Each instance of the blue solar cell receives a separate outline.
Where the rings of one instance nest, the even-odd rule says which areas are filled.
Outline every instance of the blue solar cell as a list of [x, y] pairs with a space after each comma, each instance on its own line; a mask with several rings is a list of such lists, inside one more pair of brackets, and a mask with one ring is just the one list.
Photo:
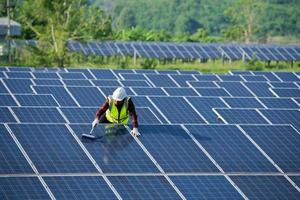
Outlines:
[[93, 119], [94, 120], [96, 112], [98, 108], [60, 108], [70, 123], [92, 123]]
[[113, 74], [111, 70], [107, 69], [91, 69], [90, 71], [92, 72], [97, 79], [118, 79], [118, 77], [117, 77]]
[[64, 79], [86, 79], [86, 78], [83, 73], [79, 72], [60, 72], [59, 75], [60, 76]]
[[102, 94], [97, 88], [98, 87], [68, 87], [68, 89], [72, 94], [77, 101], [81, 106], [98, 106], [105, 101], [105, 97]]
[[300, 198], [300, 194], [288, 181], [285, 177], [281, 176], [232, 176], [230, 177], [249, 199], [298, 199]]
[[48, 186], [57, 200], [58, 199], [106, 199], [108, 200], [113, 199], [117, 199], [113, 192], [109, 187], [101, 176], [63, 176], [65, 177], [59, 176], [61, 177], [43, 177]]
[[236, 126], [226, 125], [197, 125], [199, 126], [194, 125], [192, 126], [186, 126], [187, 128], [195, 137], [221, 167], [225, 172], [278, 172], [277, 170], [264, 156], [241, 132]]
[[218, 75], [222, 81], [243, 81], [243, 80], [240, 75]]
[[38, 199], [50, 199], [50, 197], [37, 177], [0, 177], [0, 199], [11, 199], [18, 200], [18, 199], [22, 200], [29, 199], [27, 200]]
[[264, 76], [260, 75], [242, 75], [243, 78], [247, 81], [268, 81]]
[[260, 98], [261, 102], [265, 105], [267, 106], [267, 108], [293, 108], [297, 109], [295, 108], [300, 108], [300, 106], [297, 105], [292, 99], [288, 98]]
[[187, 199], [197, 200], [198, 199], [242, 199], [242, 197], [229, 182], [224, 176], [170, 176], [171, 179]]
[[12, 97], [11, 95], [7, 94], [0, 94], [0, 106], [17, 106], [16, 102], [15, 101]]
[[155, 70], [147, 70], [139, 69], [135, 69], [135, 72], [138, 73], [151, 74], [157, 74]]
[[271, 83], [269, 84], [275, 88], [298, 88], [298, 87], [295, 83], [291, 82], [270, 82]]
[[290, 177], [295, 183], [299, 188], [300, 185], [300, 176], [290, 176]]
[[187, 173], [192, 172], [217, 172], [218, 170], [215, 166], [201, 150], [181, 127], [176, 125], [143, 125], [138, 127], [142, 134], [141, 141], [150, 153], [159, 164], [166, 173], [173, 172], [183, 172]]
[[[116, 130], [111, 127], [114, 125], [103, 125], [99, 124], [94, 131], [94, 133], [98, 138], [92, 143], [83, 141], [84, 145], [100, 167], [104, 173], [157, 173], [158, 170], [151, 160], [147, 156], [143, 151], [140, 146], [136, 143], [134, 139], [126, 129], [122, 129]], [[88, 133], [91, 128], [91, 124], [87, 125], [71, 125], [71, 127], [78, 136], [79, 138], [82, 133]]]
[[9, 126], [33, 162], [37, 169], [41, 173], [82, 173], [86, 172], [93, 173], [97, 172], [97, 170], [76, 141], [71, 134], [65, 125], [61, 124], [10, 124]]
[[136, 107], [136, 112], [138, 116], [138, 120], [139, 124], [161, 124], [159, 120], [153, 113], [150, 108], [144, 108]]
[[42, 85], [49, 86], [62, 86], [63, 84], [61, 80], [57, 79], [35, 79], [33, 80], [37, 86], [44, 86]]
[[243, 97], [253, 97], [253, 95], [239, 82], [217, 82], [217, 84], [221, 87], [225, 88], [227, 92], [228, 91], [232, 96]]
[[133, 104], [134, 102], [135, 107], [149, 107], [153, 113], [155, 113], [156, 116], [164, 123], [166, 123], [166, 121], [160, 113], [156, 109], [152, 104], [147, 98], [148, 97], [142, 96], [134, 96], [136, 97], [132, 98]]
[[64, 87], [54, 86], [34, 86], [34, 90], [39, 94], [52, 94], [53, 96], [57, 101], [60, 105], [61, 106], [77, 106], [75, 102], [68, 93], [66, 89]]
[[31, 74], [28, 72], [6, 72], [7, 76], [10, 78], [33, 78]]
[[[100, 89], [104, 94], [106, 96], [112, 95], [113, 93], [117, 88], [118, 87], [100, 87]], [[130, 96], [134, 96], [135, 95], [130, 88], [126, 87], [122, 87], [126, 90], [126, 94]]]
[[38, 79], [57, 79], [61, 78], [56, 74], [58, 73], [50, 72], [33, 72], [34, 77]]
[[269, 81], [281, 81], [271, 72], [252, 72], [256, 75], [262, 75], [266, 77]]
[[192, 109], [192, 108], [183, 98], [179, 97], [150, 97], [151, 99], [157, 106], [160, 110], [168, 119], [171, 123], [198, 123], [202, 124], [205, 123], [198, 113]]
[[224, 97], [225, 102], [232, 108], [264, 108], [262, 104], [254, 98], [243, 98], [233, 97], [235, 98], [228, 97]]
[[160, 176], [110, 176], [109, 179], [115, 187], [120, 194], [123, 199], [146, 199], [150, 200], [161, 199], [173, 200], [177, 199], [181, 199], [180, 197], [164, 177]]
[[280, 97], [300, 97], [300, 89], [288, 89], [286, 88], [282, 89], [278, 88], [279, 89], [275, 88], [272, 88], [273, 91]]
[[298, 110], [273, 110], [267, 109], [269, 110], [260, 110], [264, 116], [265, 116], [274, 124], [291, 124], [300, 131], [300, 111]]
[[6, 67], [10, 70], [8, 71], [17, 72], [28, 72], [32, 71], [31, 68], [27, 67]]
[[212, 74], [206, 74], [204, 75], [195, 75], [195, 76], [198, 80], [199, 81], [220, 81], [220, 80], [216, 75]]
[[197, 92], [201, 94], [203, 96], [211, 97], [226, 96], [230, 96], [230, 94], [223, 88], [196, 88]]
[[121, 74], [128, 73], [126, 74], [131, 73], [135, 73], [133, 69], [113, 69], [113, 73], [114, 72], [117, 74]]
[[97, 86], [104, 87], [108, 86], [113, 87], [120, 87], [121, 85], [119, 81], [118, 80], [114, 80], [108, 79], [110, 80], [92, 80], [95, 85]]
[[89, 73], [88, 69], [82, 69], [68, 68], [68, 72], [80, 72], [84, 74], [88, 79], [94, 79], [90, 72]]
[[164, 88], [167, 93], [171, 96], [200, 96], [191, 88]]
[[193, 87], [197, 87], [204, 88], [202, 87], [207, 88], [205, 87], [209, 88], [216, 87], [218, 86], [214, 83], [216, 82], [201, 81], [188, 81], [191, 86]]
[[172, 75], [177, 74], [178, 74], [177, 70], [158, 70], [157, 72], [160, 74], [174, 74]]
[[15, 95], [15, 96], [17, 100], [20, 104], [22, 106], [47, 106], [45, 107], [54, 106], [59, 106], [56, 101], [53, 97], [52, 95]]
[[[1, 160], [0, 165], [0, 174], [10, 174], [29, 173], [33, 173], [33, 171], [23, 155], [22, 154], [4, 126], [4, 125], [0, 124], [0, 152], [1, 152], [0, 156]], [[0, 199], [1, 197], [1, 188], [0, 190]]]
[[148, 74], [146, 75], [156, 87], [177, 87], [177, 86], [173, 80], [169, 77], [167, 76], [169, 75], [160, 75]]
[[0, 122], [16, 122], [16, 121], [12, 114], [7, 107], [0, 107], [0, 114], [1, 112], [0, 118]]
[[171, 75], [171, 76], [178, 84], [179, 85], [182, 87], [186, 87], [190, 86], [185, 82], [188, 81], [196, 81], [196, 79], [191, 75]]
[[201, 74], [201, 72], [193, 70], [179, 70], [177, 71], [181, 74], [193, 74], [197, 75]]
[[11, 109], [13, 110], [13, 111], [21, 122], [30, 123], [65, 123], [65, 121], [61, 115], [56, 108], [50, 108], [44, 107], [46, 108], [28, 107], [15, 107]]
[[76, 80], [67, 79], [63, 80], [63, 81], [66, 86], [93, 86], [91, 82], [88, 80]]
[[261, 125], [263, 126], [241, 126], [245, 131], [271, 158], [285, 173], [290, 172], [300, 173], [300, 149], [300, 142], [300, 135], [290, 126], [280, 126], [276, 125], [268, 126]]
[[215, 109], [224, 119], [227, 123], [232, 124], [268, 124], [268, 122], [254, 109]]
[[0, 78], [4, 78], [5, 77], [2, 71], [0, 71]]
[[244, 84], [258, 97], [274, 97], [274, 94], [269, 90], [270, 86], [270, 85], [267, 84], [269, 83], [255, 82], [245, 82]]
[[7, 71], [7, 68], [2, 66], [0, 66], [0, 71]]
[[12, 93], [15, 94], [19, 93], [24, 94], [28, 93], [32, 94], [33, 92], [30, 86], [30, 85], [34, 85], [33, 84], [30, 79], [3, 79], [3, 80]]
[[213, 111], [212, 108], [224, 108], [228, 107], [218, 98], [208, 97], [187, 97], [188, 100], [202, 115], [209, 123], [214, 123], [212, 124], [219, 123], [223, 123], [222, 121], [218, 120], [216, 115]]
[[290, 72], [275, 72], [276, 75], [283, 81], [300, 81], [300, 80], [294, 73]]
[[152, 85], [148, 85], [150, 84], [146, 81], [144, 80], [123, 80], [119, 82], [123, 83], [121, 84], [127, 87], [149, 87]]
[[145, 87], [143, 88], [136, 87], [134, 88], [133, 89], [137, 95], [142, 96], [140, 95], [155, 96], [166, 96], [167, 94], [160, 88], [153, 88], [147, 87], [149, 88]]
[[133, 73], [129, 74], [125, 73], [126, 74], [120, 74], [121, 77], [125, 80], [146, 80], [146, 77], [142, 74], [131, 74]]

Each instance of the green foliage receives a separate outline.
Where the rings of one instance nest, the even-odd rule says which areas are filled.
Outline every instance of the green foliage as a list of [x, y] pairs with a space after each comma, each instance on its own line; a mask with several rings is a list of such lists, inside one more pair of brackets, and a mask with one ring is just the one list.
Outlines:
[[157, 63], [156, 59], [145, 58], [147, 59], [143, 59], [141, 63], [142, 70], [143, 69], [155, 69], [156, 65], [157, 67]]

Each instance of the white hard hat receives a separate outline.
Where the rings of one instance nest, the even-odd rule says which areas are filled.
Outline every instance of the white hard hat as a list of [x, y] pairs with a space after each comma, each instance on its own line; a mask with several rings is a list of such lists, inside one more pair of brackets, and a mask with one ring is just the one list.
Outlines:
[[127, 96], [125, 89], [122, 87], [118, 87], [113, 93], [112, 97], [114, 100], [121, 101]]

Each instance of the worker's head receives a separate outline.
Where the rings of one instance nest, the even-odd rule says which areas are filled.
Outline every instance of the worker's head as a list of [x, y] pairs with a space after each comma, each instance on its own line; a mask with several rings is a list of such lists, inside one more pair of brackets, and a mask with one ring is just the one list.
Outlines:
[[118, 87], [113, 93], [112, 97], [114, 101], [115, 104], [118, 105], [122, 104], [124, 100], [127, 95], [125, 89], [122, 87]]

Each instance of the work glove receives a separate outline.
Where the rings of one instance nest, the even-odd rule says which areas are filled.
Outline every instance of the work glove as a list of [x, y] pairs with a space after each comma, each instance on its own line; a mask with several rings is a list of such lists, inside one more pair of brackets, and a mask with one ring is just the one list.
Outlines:
[[131, 134], [134, 136], [140, 136], [140, 134], [138, 130], [138, 128], [134, 128], [131, 130]]
[[99, 119], [96, 117], [92, 123], [92, 128], [95, 128], [99, 122]]

